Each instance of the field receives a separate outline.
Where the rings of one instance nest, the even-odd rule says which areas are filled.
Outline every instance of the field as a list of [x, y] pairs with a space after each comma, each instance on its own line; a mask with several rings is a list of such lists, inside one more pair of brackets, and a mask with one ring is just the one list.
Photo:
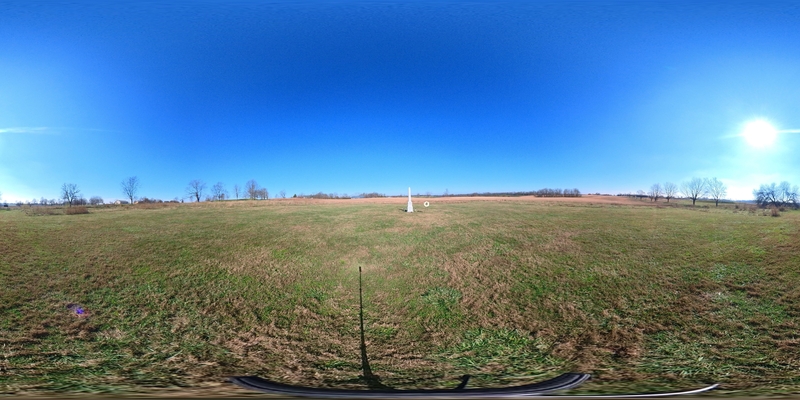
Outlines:
[[[527, 383], [571, 371], [593, 373], [593, 380], [572, 393], [616, 393], [693, 388], [720, 381], [722, 388], [710, 395], [800, 394], [800, 211], [785, 211], [777, 219], [733, 205], [662, 203], [590, 196], [579, 199], [482, 198], [431, 199], [430, 208], [415, 198], [415, 214], [404, 213], [405, 199], [357, 200], [276, 200], [90, 208], [87, 215], [40, 215], [21, 209], [0, 212], [0, 394], [107, 393], [250, 393], [224, 383], [230, 375], [258, 375], [283, 382], [325, 387], [366, 388], [367, 382], [360, 378], [358, 268], [363, 268], [365, 334], [371, 369], [384, 385], [396, 388], [443, 388], [455, 386], [461, 374], [472, 374], [471, 386], [495, 387]], [[75, 304], [86, 310], [78, 316]]]

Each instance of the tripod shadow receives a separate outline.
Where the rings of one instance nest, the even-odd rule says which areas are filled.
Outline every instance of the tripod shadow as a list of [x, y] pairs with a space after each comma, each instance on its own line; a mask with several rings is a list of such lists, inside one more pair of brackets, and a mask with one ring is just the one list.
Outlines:
[[361, 379], [365, 382], [370, 389], [375, 389], [394, 390], [381, 382], [379, 377], [372, 372], [366, 350], [365, 336], [363, 312], [363, 302], [361, 268], [359, 266], [359, 299], [360, 307], [359, 311], [360, 327], [360, 340], [361, 362], [362, 374]]

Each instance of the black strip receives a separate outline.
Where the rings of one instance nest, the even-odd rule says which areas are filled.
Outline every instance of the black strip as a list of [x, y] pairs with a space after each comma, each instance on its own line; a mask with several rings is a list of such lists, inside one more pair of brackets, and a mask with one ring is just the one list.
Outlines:
[[334, 398], [338, 397], [357, 398], [372, 398], [381, 397], [386, 398], [409, 397], [446, 398], [477, 397], [532, 396], [545, 394], [560, 390], [564, 390], [576, 387], [591, 377], [589, 374], [575, 373], [566, 373], [552, 379], [536, 383], [518, 386], [502, 388], [486, 388], [466, 389], [461, 387], [467, 382], [465, 378], [457, 389], [423, 389], [401, 390], [388, 389], [366, 390], [335, 389], [325, 388], [313, 388], [289, 385], [275, 382], [255, 376], [231, 377], [231, 382], [248, 389], [272, 394], [305, 397], [321, 397]]

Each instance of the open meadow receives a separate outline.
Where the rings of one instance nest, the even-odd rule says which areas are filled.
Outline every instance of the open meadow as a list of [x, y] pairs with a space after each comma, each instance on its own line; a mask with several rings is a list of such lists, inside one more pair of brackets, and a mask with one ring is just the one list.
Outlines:
[[396, 388], [454, 388], [462, 374], [473, 374], [470, 387], [499, 387], [533, 382], [571, 371], [592, 373], [594, 379], [571, 393], [621, 393], [695, 388], [717, 382], [723, 385], [708, 396], [800, 393], [800, 211], [784, 211], [776, 218], [738, 206], [637, 201], [624, 198], [587, 196], [579, 199], [490, 198], [414, 198], [416, 213], [404, 213], [406, 199], [232, 201], [194, 204], [165, 204], [88, 208], [89, 214], [37, 213], [23, 208], [0, 212], [0, 394], [101, 392], [106, 393], [250, 393], [226, 383], [228, 375], [258, 375], [282, 382], [321, 387], [367, 388], [360, 376], [358, 268], [363, 268], [364, 324], [370, 367], [384, 385]]

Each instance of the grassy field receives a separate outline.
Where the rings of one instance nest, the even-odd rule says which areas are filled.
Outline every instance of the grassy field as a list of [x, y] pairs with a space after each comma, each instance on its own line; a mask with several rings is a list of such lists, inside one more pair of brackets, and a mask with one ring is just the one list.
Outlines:
[[[358, 201], [288, 201], [235, 202], [134, 207], [91, 208], [83, 215], [30, 215], [23, 209], [0, 211], [0, 393], [103, 392], [107, 393], [162, 392], [166, 387], [178, 390], [227, 390], [227, 375], [259, 375], [284, 382], [326, 387], [363, 387], [359, 350], [358, 266], [363, 268], [365, 329], [371, 368], [386, 386], [398, 388], [440, 388], [456, 386], [460, 374], [473, 374], [472, 386], [492, 387], [527, 383], [570, 371], [591, 372], [595, 378], [574, 393], [612, 393], [693, 388], [720, 381], [723, 387], [714, 395], [800, 393], [800, 212], [788, 211], [775, 218], [732, 207], [656, 207], [644, 201], [624, 204], [506, 201], [437, 202], [412, 214], [402, 212], [404, 200], [395, 203]], [[67, 306], [80, 304], [87, 312], [80, 317]]]

